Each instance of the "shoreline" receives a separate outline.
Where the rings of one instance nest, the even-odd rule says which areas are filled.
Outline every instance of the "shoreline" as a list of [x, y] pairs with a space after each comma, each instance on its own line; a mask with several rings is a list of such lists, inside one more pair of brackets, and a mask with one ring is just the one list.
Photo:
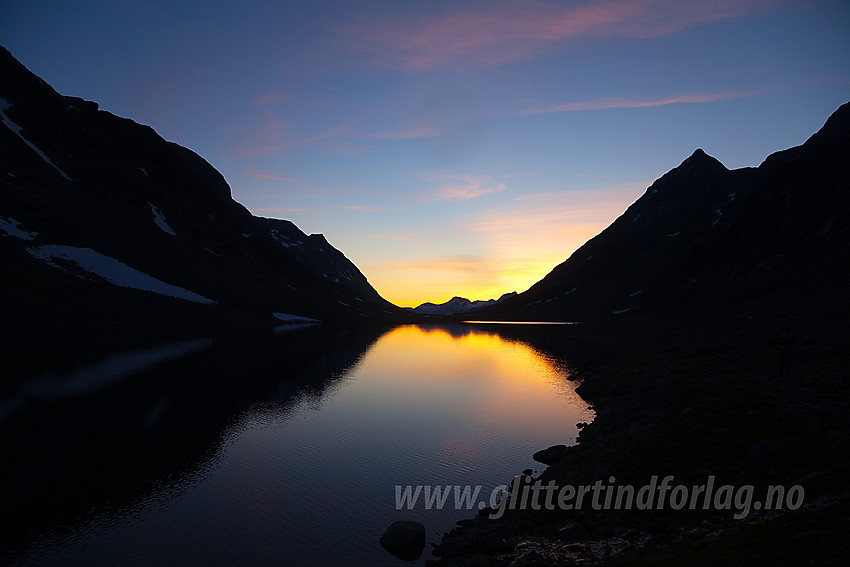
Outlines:
[[[816, 559], [822, 564], [841, 559], [850, 549], [842, 538], [850, 524], [850, 466], [843, 457], [850, 446], [848, 379], [844, 370], [850, 365], [847, 324], [824, 327], [815, 312], [797, 306], [780, 317], [771, 309], [674, 320], [637, 320], [586, 324], [572, 330], [583, 354], [571, 360], [568, 348], [554, 346], [548, 354], [578, 365], [583, 380], [577, 391], [597, 411], [595, 420], [581, 430], [578, 444], [567, 448], [563, 459], [551, 464], [537, 477], [543, 485], [589, 485], [615, 477], [617, 484], [645, 485], [651, 477], [673, 476], [677, 484], [699, 485], [712, 475], [719, 485], [751, 485], [758, 496], [770, 485], [801, 486], [805, 491], [804, 503], [796, 510], [751, 510], [745, 518], [734, 519], [734, 510], [591, 510], [507, 510], [500, 519], [490, 521], [488, 508], [443, 536], [427, 565], [633, 565], [750, 564], [770, 558], [774, 564], [800, 564]], [[833, 312], [830, 321], [843, 320]]]

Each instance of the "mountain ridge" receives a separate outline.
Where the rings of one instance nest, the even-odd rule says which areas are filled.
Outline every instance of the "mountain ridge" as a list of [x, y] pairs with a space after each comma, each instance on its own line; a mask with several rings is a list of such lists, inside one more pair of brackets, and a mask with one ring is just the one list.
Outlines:
[[[0, 189], [5, 197], [0, 205], [0, 225], [34, 236], [22, 239], [7, 231], [0, 231], [0, 245], [7, 263], [0, 284], [4, 296], [3, 311], [23, 324], [107, 322], [118, 305], [129, 319], [159, 318], [165, 321], [190, 318], [213, 320], [241, 313], [243, 317], [274, 322], [276, 313], [321, 320], [353, 318], [389, 318], [403, 316], [405, 312], [383, 299], [354, 264], [320, 235], [307, 235], [289, 221], [257, 217], [232, 198], [230, 187], [220, 173], [195, 152], [161, 138], [152, 128], [101, 110], [96, 103], [61, 95], [23, 66], [5, 49], [0, 47], [0, 100], [3, 124], [0, 128]], [[207, 306], [195, 308], [175, 304], [166, 294], [132, 287], [140, 274], [209, 299]], [[127, 275], [120, 286], [101, 271], [107, 264]], [[90, 289], [81, 289], [80, 281], [87, 281]], [[94, 250], [98, 257], [80, 250]]]
[[[2, 49], [0, 56], [1, 129], [0, 188], [6, 196], [0, 206], [0, 245], [8, 262], [0, 290], [7, 299], [3, 308], [21, 321], [106, 320], [115, 308], [99, 305], [100, 298], [109, 297], [126, 310], [128, 320], [154, 311], [165, 321], [175, 304], [142, 292], [149, 307], [131, 313], [140, 293], [113, 289], [115, 282], [80, 264], [81, 249], [92, 249], [102, 256], [159, 281], [195, 294], [221, 307], [268, 319], [280, 314], [315, 319], [408, 317], [412, 314], [449, 315], [476, 310], [477, 316], [505, 319], [582, 319], [624, 315], [669, 313], [692, 308], [712, 309], [763, 294], [799, 293], [808, 285], [801, 273], [827, 271], [844, 282], [850, 210], [846, 189], [850, 175], [850, 103], [842, 105], [804, 144], [769, 155], [759, 166], [730, 170], [700, 148], [654, 182], [623, 214], [522, 294], [474, 303], [457, 297], [439, 306], [427, 303], [404, 311], [381, 298], [358, 268], [321, 235], [306, 235], [289, 221], [256, 217], [234, 199], [225, 178], [197, 153], [161, 138], [152, 128], [98, 109], [97, 103], [59, 94]], [[59, 302], [57, 292], [74, 294], [76, 300]], [[80, 288], [80, 280], [90, 282], [91, 289]], [[193, 316], [216, 318], [198, 311]]]
[[446, 302], [439, 304], [435, 304], [431, 302], [425, 302], [414, 308], [406, 308], [414, 313], [424, 315], [452, 315], [472, 312], [501, 302], [509, 298], [517, 295], [516, 291], [503, 294], [498, 299], [480, 300], [473, 301], [459, 296], [455, 296]]
[[757, 167], [730, 170], [700, 149], [654, 182], [621, 216], [523, 293], [499, 305], [485, 308], [478, 317], [506, 319], [552, 319], [574, 320], [640, 314], [651, 316], [694, 310], [715, 310], [773, 296], [781, 309], [781, 296], [804, 296], [811, 273], [822, 276], [815, 284], [834, 300], [847, 278], [850, 232], [850, 102], [836, 110], [823, 126], [802, 145], [771, 154]]

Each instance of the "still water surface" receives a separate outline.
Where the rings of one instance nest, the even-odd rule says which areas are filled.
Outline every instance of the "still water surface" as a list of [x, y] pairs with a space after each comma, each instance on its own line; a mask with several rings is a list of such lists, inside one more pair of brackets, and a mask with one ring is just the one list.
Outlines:
[[[16, 561], [28, 565], [410, 565], [385, 552], [377, 542], [385, 527], [396, 520], [419, 520], [426, 526], [429, 544], [476, 510], [456, 510], [452, 497], [443, 510], [426, 510], [422, 501], [413, 509], [396, 510], [396, 485], [482, 485], [479, 500], [488, 500], [494, 486], [507, 483], [524, 468], [541, 469], [530, 454], [553, 444], [574, 442], [577, 422], [592, 420], [592, 412], [576, 393], [565, 365], [542, 354], [529, 343], [504, 338], [494, 326], [457, 325], [449, 327], [401, 326], [352, 346], [350, 337], [338, 344], [324, 336], [325, 347], [305, 353], [297, 347], [299, 330], [280, 334], [263, 346], [242, 352], [238, 368], [248, 368], [262, 358], [261, 370], [246, 371], [228, 383], [210, 370], [208, 382], [197, 382], [189, 392], [172, 392], [162, 398], [137, 385], [132, 400], [145, 400], [138, 420], [150, 433], [139, 434], [145, 461], [161, 459], [160, 452], [178, 455], [142, 477], [151, 487], [118, 503], [108, 492], [88, 514], [39, 536]], [[215, 432], [206, 449], [183, 461], [179, 454], [188, 446], [180, 416]], [[122, 483], [149, 486], [133, 473], [106, 472], [93, 456], [89, 471], [75, 472], [82, 477], [124, 474]], [[297, 360], [269, 355], [263, 349], [279, 349], [289, 343]], [[252, 375], [262, 373], [265, 383], [262, 395], [240, 392], [253, 389]], [[170, 425], [166, 416], [174, 405], [188, 408]], [[212, 420], [207, 414], [228, 414], [219, 407], [226, 407], [233, 413], [225, 420]], [[339, 350], [347, 353], [338, 365], [319, 358], [339, 356]], [[212, 370], [228, 366], [220, 361], [207, 364]], [[431, 556], [427, 545], [418, 566]], [[186, 363], [195, 368], [204, 367], [197, 359]], [[112, 439], [97, 451], [108, 452]], [[143, 445], [150, 435], [158, 441]], [[122, 433], [122, 445], [131, 444]]]

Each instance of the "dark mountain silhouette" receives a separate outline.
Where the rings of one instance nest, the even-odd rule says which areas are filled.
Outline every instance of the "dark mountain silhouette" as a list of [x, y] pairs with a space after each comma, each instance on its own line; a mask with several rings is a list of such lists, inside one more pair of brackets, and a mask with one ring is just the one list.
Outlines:
[[759, 167], [730, 170], [700, 149], [657, 181], [609, 227], [589, 241], [525, 293], [476, 314], [482, 318], [583, 320], [609, 317], [662, 316], [758, 305], [779, 309], [789, 301], [809, 301], [813, 308], [846, 298], [850, 273], [850, 103], [841, 106], [804, 145], [770, 155]]
[[504, 294], [497, 299], [481, 300], [471, 301], [468, 299], [457, 296], [442, 304], [436, 304], [429, 302], [424, 303], [416, 307], [411, 309], [414, 313], [424, 315], [449, 315], [466, 313], [476, 311], [485, 307], [491, 306], [517, 295], [516, 291]]
[[0, 247], [3, 257], [0, 300], [6, 321], [70, 323], [158, 320], [165, 322], [190, 319], [214, 322], [225, 318], [262, 319], [302, 317], [328, 319], [395, 316], [406, 313], [380, 297], [356, 266], [318, 234], [307, 236], [289, 221], [259, 218], [233, 200], [226, 180], [200, 156], [181, 146], [165, 141], [151, 128], [97, 109], [98, 104], [58, 94], [0, 47], [0, 212]]
[[483, 564], [610, 565], [758, 565], [841, 564], [848, 553], [842, 520], [848, 517], [848, 468], [850, 331], [850, 103], [841, 106], [804, 145], [771, 155], [758, 167], [731, 171], [700, 150], [658, 180], [623, 215], [526, 292], [475, 314], [475, 319], [580, 320], [582, 325], [562, 325], [534, 347], [570, 365], [572, 375], [582, 381], [576, 392], [596, 410], [594, 421], [582, 425], [577, 445], [540, 447], [533, 459], [548, 466], [535, 479], [535, 486], [589, 486], [600, 481], [635, 487], [668, 473], [679, 486], [692, 486], [722, 478], [763, 495], [768, 487], [798, 487], [806, 503], [793, 510], [767, 510], [759, 500], [748, 518], [704, 506], [639, 511], [608, 506], [545, 510], [513, 502], [526, 499], [515, 490], [503, 518], [494, 520], [483, 514], [459, 522], [434, 549], [435, 565]]

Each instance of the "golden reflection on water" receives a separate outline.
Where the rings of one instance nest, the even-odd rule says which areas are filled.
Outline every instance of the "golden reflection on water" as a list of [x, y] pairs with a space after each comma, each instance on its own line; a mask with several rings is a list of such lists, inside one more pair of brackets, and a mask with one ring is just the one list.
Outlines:
[[577, 433], [575, 423], [592, 419], [593, 413], [575, 391], [575, 383], [571, 382], [563, 365], [551, 360], [525, 343], [505, 339], [496, 333], [465, 326], [446, 328], [409, 325], [395, 328], [384, 335], [365, 356], [356, 372], [359, 378], [348, 386], [393, 405], [407, 407], [414, 413], [425, 405], [435, 411], [446, 405], [465, 412], [467, 419], [500, 426], [513, 425], [534, 437], [536, 432], [561, 431], [560, 439], [553, 439], [553, 443], [570, 443]]
[[74, 541], [43, 541], [36, 565], [54, 565], [53, 556], [81, 565], [116, 564], [170, 564], [177, 557], [192, 557], [193, 563], [268, 564], [284, 556], [292, 565], [349, 565], [353, 556], [365, 564], [388, 564], [388, 554], [376, 543], [388, 524], [400, 519], [421, 520], [432, 535], [450, 530], [457, 520], [475, 513], [457, 508], [397, 510], [394, 503], [395, 486], [481, 485], [488, 496], [493, 487], [508, 482], [524, 468], [542, 469], [530, 458], [535, 451], [556, 444], [574, 442], [577, 422], [592, 420], [593, 413], [575, 392], [564, 368], [525, 343], [504, 338], [488, 327], [454, 325], [441, 327], [402, 326], [386, 332], [354, 365], [319, 392], [309, 388], [283, 404], [265, 404], [246, 414], [226, 435], [215, 461], [201, 473], [163, 489], [131, 513], [106, 514], [94, 523], [82, 525]]

